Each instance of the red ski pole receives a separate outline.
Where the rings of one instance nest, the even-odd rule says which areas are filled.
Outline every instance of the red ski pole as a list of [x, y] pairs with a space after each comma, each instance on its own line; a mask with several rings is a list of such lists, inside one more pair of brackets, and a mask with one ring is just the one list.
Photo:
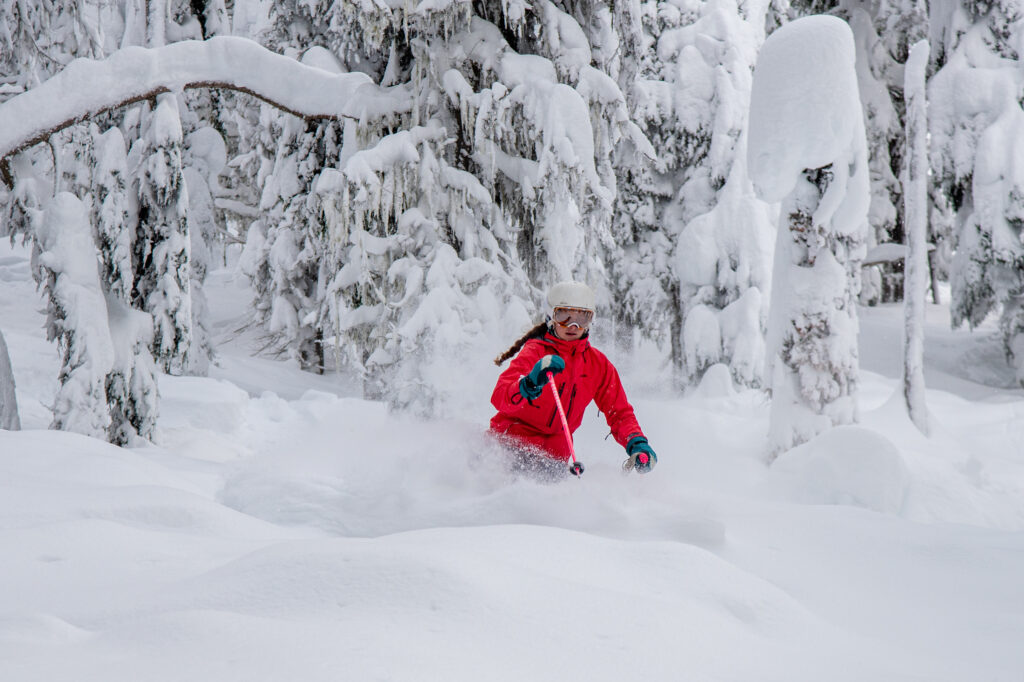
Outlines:
[[555, 385], [554, 374], [548, 370], [547, 374], [550, 386], [561, 421], [564, 433], [572, 461], [568, 471], [576, 476], [580, 476], [583, 472], [584, 468], [582, 464], [576, 460], [573, 442], [565, 414], [558, 391]]

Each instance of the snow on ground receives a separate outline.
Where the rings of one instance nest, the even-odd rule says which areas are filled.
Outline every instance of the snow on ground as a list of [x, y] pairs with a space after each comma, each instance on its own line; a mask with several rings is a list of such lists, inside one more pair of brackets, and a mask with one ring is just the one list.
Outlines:
[[656, 352], [618, 360], [639, 417], [661, 459], [649, 477], [621, 474], [622, 454], [593, 410], [579, 433], [578, 450], [588, 469], [582, 479], [546, 484], [511, 476], [481, 434], [491, 411], [486, 403], [497, 368], [480, 366], [455, 379], [468, 399], [458, 418], [429, 423], [393, 416], [333, 377], [308, 376], [279, 361], [248, 357], [252, 335], [234, 333], [245, 320], [246, 291], [227, 268], [214, 273], [208, 287], [222, 356], [210, 379], [161, 377], [162, 412], [156, 445], [130, 450], [46, 428], [56, 387], [57, 353], [43, 338], [41, 303], [30, 280], [26, 250], [0, 245], [0, 325], [10, 345], [24, 430], [0, 435], [0, 680], [543, 680], [835, 680], [1020, 681], [1024, 674], [1024, 423], [1024, 392], [1004, 383], [992, 333], [951, 332], [941, 307], [931, 310], [926, 353], [929, 404], [937, 434], [923, 439], [904, 416], [899, 394], [899, 307], [862, 310], [861, 424], [830, 432], [766, 465], [767, 403], [759, 393], [734, 390], [717, 371], [685, 397], [668, 397]]

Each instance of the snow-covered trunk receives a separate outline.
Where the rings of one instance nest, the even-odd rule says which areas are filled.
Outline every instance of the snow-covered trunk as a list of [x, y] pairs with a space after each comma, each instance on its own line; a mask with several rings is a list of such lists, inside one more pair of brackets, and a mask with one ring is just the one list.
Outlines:
[[923, 368], [924, 330], [926, 298], [929, 274], [927, 233], [928, 225], [928, 186], [927, 103], [925, 85], [929, 48], [927, 41], [920, 41], [912, 47], [906, 66], [904, 90], [907, 104], [907, 150], [906, 155], [907, 165], [904, 193], [906, 223], [907, 253], [905, 265], [904, 300], [905, 331], [904, 342], [904, 396], [910, 418], [923, 434], [928, 435], [929, 428]]
[[14, 376], [7, 346], [2, 331], [0, 331], [0, 429], [9, 430], [20, 430], [20, 422], [17, 404]]
[[85, 207], [74, 195], [65, 192], [57, 195], [48, 207], [37, 231], [33, 267], [37, 280], [42, 283], [48, 298], [47, 334], [49, 339], [57, 339], [62, 355], [62, 363], [59, 376], [60, 386], [55, 401], [52, 428], [70, 431], [105, 439], [109, 420], [104, 382], [114, 363], [113, 343], [108, 325], [106, 304], [102, 293], [97, 267], [98, 257]]
[[867, 235], [870, 194], [866, 140], [857, 85], [853, 35], [846, 23], [831, 16], [801, 18], [782, 27], [768, 38], [758, 58], [751, 98], [748, 158], [755, 189], [762, 200], [781, 203], [768, 330], [768, 358], [773, 388], [769, 442], [772, 456], [808, 440], [829, 427], [857, 420], [856, 390], [858, 369], [856, 304]]

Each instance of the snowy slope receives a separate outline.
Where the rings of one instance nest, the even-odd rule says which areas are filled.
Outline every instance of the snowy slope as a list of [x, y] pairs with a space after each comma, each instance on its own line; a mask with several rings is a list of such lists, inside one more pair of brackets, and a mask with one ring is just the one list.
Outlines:
[[577, 438], [586, 476], [554, 485], [512, 478], [482, 436], [496, 367], [475, 366], [452, 378], [467, 400], [460, 418], [426, 424], [388, 414], [380, 405], [354, 398], [352, 387], [247, 354], [249, 339], [232, 334], [243, 319], [247, 293], [228, 269], [214, 273], [208, 286], [223, 358], [210, 379], [161, 377], [162, 411], [156, 446], [127, 450], [72, 434], [47, 431], [59, 359], [42, 334], [42, 305], [29, 278], [27, 250], [0, 245], [0, 324], [10, 346], [24, 431], [0, 433], [0, 680], [618, 680], [1021, 680], [1024, 670], [1024, 465], [1024, 393], [996, 383], [1000, 361], [985, 333], [950, 332], [942, 309], [930, 309], [925, 372], [936, 434], [927, 441], [908, 423], [898, 399], [899, 308], [862, 310], [861, 424], [832, 432], [764, 466], [767, 404], [756, 392], [736, 392], [715, 373], [687, 397], [670, 397], [658, 380], [661, 358], [652, 352], [618, 362], [642, 423], [661, 459], [649, 477], [621, 475], [622, 454], [593, 410]]

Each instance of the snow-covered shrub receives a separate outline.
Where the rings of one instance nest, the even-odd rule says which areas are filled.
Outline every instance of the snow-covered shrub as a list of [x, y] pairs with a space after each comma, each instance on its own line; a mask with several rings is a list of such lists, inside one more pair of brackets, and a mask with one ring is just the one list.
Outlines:
[[849, 26], [838, 18], [825, 16], [801, 18], [782, 27], [768, 38], [758, 58], [751, 97], [748, 158], [755, 188], [764, 201], [781, 201], [780, 223], [775, 258], [767, 348], [773, 395], [769, 444], [773, 454], [789, 449], [833, 425], [850, 423], [856, 419], [857, 347], [858, 326], [856, 309], [860, 264], [865, 253], [869, 191], [866, 141], [856, 79], [854, 41]]

